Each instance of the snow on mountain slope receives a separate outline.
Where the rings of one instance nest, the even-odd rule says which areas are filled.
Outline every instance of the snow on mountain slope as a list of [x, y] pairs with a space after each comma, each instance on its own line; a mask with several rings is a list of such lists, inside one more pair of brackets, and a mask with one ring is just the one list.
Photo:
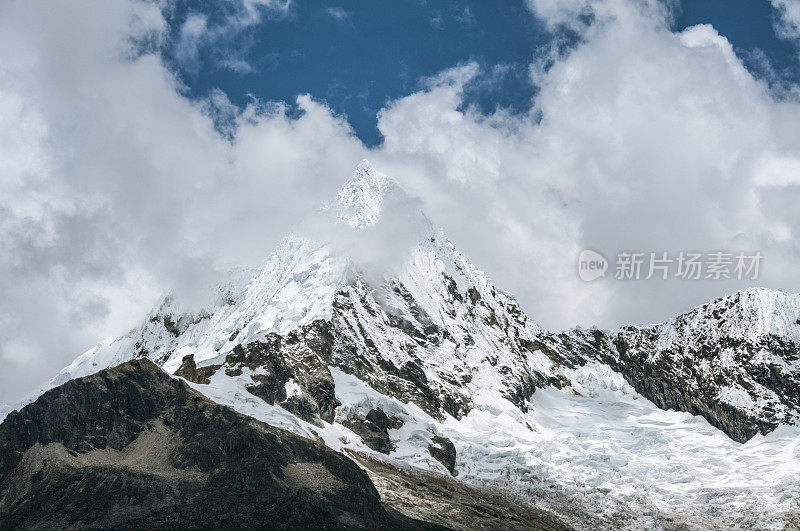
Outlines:
[[[560, 382], [553, 361], [528, 346], [540, 329], [528, 321], [513, 298], [496, 289], [484, 274], [469, 263], [443, 235], [423, 219], [424, 231], [397, 275], [375, 280], [331, 245], [297, 236], [288, 237], [244, 286], [235, 283], [206, 307], [186, 311], [171, 297], [166, 297], [141, 326], [123, 338], [104, 342], [76, 360], [52, 381], [53, 385], [138, 356], [147, 356], [170, 373], [180, 369], [187, 355], [197, 367], [230, 365], [236, 345], [265, 344], [295, 331], [298, 343], [304, 343], [311, 327], [317, 331], [321, 341], [293, 349], [301, 357], [316, 356], [315, 362], [292, 359], [288, 365], [312, 364], [320, 370], [330, 364], [357, 375], [375, 388], [415, 402], [436, 417], [445, 413], [458, 417], [467, 412], [485, 387], [500, 389], [505, 396], [521, 406], [535, 388]], [[394, 181], [375, 172], [365, 160], [358, 166], [354, 178], [340, 190], [337, 199], [325, 208], [358, 232], [378, 224], [381, 207], [389, 195], [402, 193]]]
[[[496, 388], [521, 407], [534, 388], [557, 382], [554, 363], [540, 352], [530, 350], [527, 345], [539, 329], [528, 322], [513, 299], [496, 289], [486, 277], [466, 260], [441, 233], [432, 233], [429, 238], [414, 249], [409, 262], [399, 275], [376, 287], [360, 281], [350, 284], [337, 295], [332, 323], [334, 331], [333, 364], [349, 369], [358, 365], [350, 362], [353, 355], [369, 361], [364, 369], [352, 371], [375, 388], [390, 391], [383, 383], [397, 376], [409, 380], [426, 396], [416, 402], [431, 413], [438, 410], [460, 418], [480, 397], [480, 389]], [[409, 373], [419, 371], [419, 379]], [[384, 366], [387, 361], [395, 368]]]
[[658, 346], [661, 350], [680, 345], [685, 345], [688, 341], [701, 339], [710, 342], [718, 342], [724, 338], [753, 341], [758, 341], [768, 336], [779, 337], [786, 341], [800, 343], [800, 298], [795, 294], [761, 288], [751, 288], [737, 293], [729, 297], [723, 297], [676, 318], [664, 325]]
[[[331, 448], [367, 452], [384, 459], [448, 474], [453, 468], [463, 480], [494, 487], [529, 504], [551, 510], [578, 527], [612, 526], [630, 528], [688, 525], [710, 527], [721, 518], [738, 526], [777, 526], [798, 511], [798, 431], [785, 425], [767, 436], [757, 435], [793, 419], [798, 407], [797, 367], [800, 296], [754, 289], [711, 303], [661, 326], [627, 327], [615, 333], [592, 329], [550, 335], [528, 319], [511, 296], [501, 291], [416, 210], [393, 179], [377, 173], [365, 160], [313, 225], [319, 238], [290, 234], [258, 269], [234, 271], [196, 307], [187, 307], [175, 297], [166, 296], [140, 325], [122, 338], [107, 340], [78, 358], [51, 381], [50, 386], [144, 355], [216, 401], [264, 421], [325, 442]], [[392, 251], [398, 263], [370, 270], [372, 256], [348, 254], [378, 243], [387, 222], [390, 236], [396, 224], [413, 224], [412, 238]], [[707, 422], [720, 428], [743, 445], [725, 436]]]
[[674, 409], [701, 415], [734, 439], [743, 442], [757, 433], [766, 434], [782, 423], [795, 423], [800, 411], [800, 296], [784, 292], [754, 288], [712, 301], [666, 323], [642, 327], [628, 326], [616, 333], [576, 331], [566, 334], [572, 343], [583, 343], [587, 359], [599, 359], [624, 374], [636, 390], [664, 409]]
[[[782, 529], [800, 514], [800, 428], [785, 426], [766, 436], [756, 436], [745, 444], [735, 442], [701, 418], [687, 413], [662, 410], [633, 390], [620, 374], [594, 361], [579, 368], [566, 370], [574, 386], [560, 390], [552, 387], [537, 390], [523, 411], [490, 388], [483, 390], [483, 407], [473, 409], [461, 418], [436, 419], [416, 405], [376, 391], [358, 378], [334, 367], [331, 372], [339, 402], [334, 422], [308, 423], [279, 406], [268, 404], [248, 393], [240, 380], [225, 377], [223, 370], [215, 373], [207, 384], [191, 384], [200, 392], [247, 415], [312, 438], [319, 438], [334, 449], [364, 452], [394, 465], [408, 465], [445, 474], [449, 471], [429, 452], [435, 437], [446, 437], [456, 448], [455, 469], [459, 480], [490, 488], [520, 502], [555, 514], [564, 522], [579, 529], [606, 528], [629, 529], [693, 528], [714, 529], [745, 528]], [[386, 434], [393, 448], [387, 456], [366, 445], [361, 434], [346, 427], [348, 417], [364, 417], [379, 408], [393, 421]]]
[[11, 407], [4, 403], [0, 402], [0, 424], [4, 420], [8, 413], [12, 411]]
[[339, 220], [356, 229], [363, 229], [377, 223], [380, 217], [382, 204], [385, 198], [393, 193], [399, 191], [399, 186], [395, 180], [383, 174], [376, 172], [368, 161], [363, 160], [357, 167], [353, 177], [339, 190], [335, 199], [322, 209], [334, 211], [336, 216]]
[[800, 514], [800, 429], [786, 426], [765, 437], [757, 436], [744, 445], [734, 442], [698, 416], [660, 409], [634, 391], [618, 373], [593, 362], [569, 374], [579, 395], [554, 389], [536, 390], [529, 411], [523, 414], [511, 407], [492, 413], [476, 410], [460, 421], [450, 421], [442, 431], [458, 445], [460, 477], [522, 493], [526, 499], [554, 499], [549, 505], [562, 508], [558, 513], [568, 519], [569, 507], [580, 508], [597, 521], [572, 521], [577, 527], [652, 528], [783, 528]]

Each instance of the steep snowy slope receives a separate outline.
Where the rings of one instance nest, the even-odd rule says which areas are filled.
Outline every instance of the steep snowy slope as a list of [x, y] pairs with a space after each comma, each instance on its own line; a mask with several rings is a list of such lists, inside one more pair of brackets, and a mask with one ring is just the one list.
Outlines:
[[701, 414], [736, 440], [746, 441], [756, 433], [767, 433], [779, 425], [796, 419], [800, 410], [800, 299], [797, 295], [761, 289], [751, 289], [712, 302], [662, 325], [638, 329], [631, 327], [622, 330], [615, 340], [618, 353], [616, 367], [625, 366], [636, 389], [659, 405]]
[[[415, 403], [439, 419], [446, 413], [459, 418], [481, 400], [483, 389], [495, 389], [521, 408], [536, 387], [563, 383], [552, 360], [530, 346], [540, 329], [528, 321], [513, 298], [495, 288], [486, 276], [459, 254], [442, 232], [434, 229], [421, 213], [414, 213], [423, 229], [396, 274], [376, 279], [331, 244], [290, 235], [245, 285], [241, 273], [229, 280], [206, 307], [188, 311], [172, 298], [167, 296], [141, 326], [123, 338], [105, 342], [83, 355], [54, 379], [53, 385], [144, 355], [171, 372], [187, 373], [193, 365], [210, 374], [224, 365], [228, 377], [250, 379], [251, 389], [269, 400], [285, 401], [284, 392], [273, 393], [293, 378], [300, 389], [309, 418], [332, 419], [329, 366], [338, 367], [386, 393]], [[382, 204], [404, 194], [391, 178], [378, 174], [365, 160], [325, 211], [357, 233], [369, 231], [379, 223]], [[266, 358], [277, 356], [284, 368], [259, 375]]]

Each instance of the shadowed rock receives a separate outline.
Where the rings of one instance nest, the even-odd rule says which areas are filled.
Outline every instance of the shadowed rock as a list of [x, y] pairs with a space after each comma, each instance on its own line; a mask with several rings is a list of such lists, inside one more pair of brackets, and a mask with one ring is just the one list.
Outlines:
[[457, 475], [455, 470], [456, 456], [456, 448], [450, 439], [436, 435], [432, 439], [432, 443], [428, 448], [429, 453], [443, 465], [453, 476]]
[[369, 411], [364, 419], [354, 416], [344, 420], [343, 424], [361, 437], [362, 441], [370, 448], [374, 450], [388, 455], [394, 448], [389, 436], [388, 429], [392, 426], [392, 422], [380, 408], [376, 408]]
[[22, 410], [10, 413], [0, 427], [0, 528], [124, 527], [177, 528], [291, 528], [318, 529], [387, 528], [435, 528], [381, 506], [380, 497], [366, 474], [352, 460], [315, 442], [270, 426], [214, 403], [144, 359], [138, 359], [88, 377], [70, 381], [46, 393]]

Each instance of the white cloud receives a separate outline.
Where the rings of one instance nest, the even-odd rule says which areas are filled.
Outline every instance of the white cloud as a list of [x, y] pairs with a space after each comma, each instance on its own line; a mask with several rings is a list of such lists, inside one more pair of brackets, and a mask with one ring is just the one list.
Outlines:
[[199, 58], [201, 45], [209, 39], [208, 34], [207, 20], [206, 16], [199, 14], [191, 14], [183, 24], [180, 31], [180, 38], [175, 47], [175, 58], [186, 68], [195, 72], [200, 68]]
[[[0, 264], [0, 353], [3, 366], [0, 389], [4, 401], [12, 401], [70, 361], [78, 353], [108, 335], [122, 332], [139, 320], [161, 290], [173, 284], [189, 293], [219, 267], [260, 261], [295, 222], [333, 193], [365, 151], [346, 124], [306, 96], [297, 100], [304, 115], [290, 120], [281, 106], [254, 104], [243, 110], [233, 108], [216, 92], [208, 103], [193, 103], [180, 94], [180, 85], [156, 55], [139, 51], [141, 41], [159, 42], [166, 25], [152, 3], [115, 0], [52, 5], [28, 0], [0, 4], [0, 248], [4, 257]], [[240, 125], [234, 142], [218, 133], [210, 116], [212, 107], [216, 118], [223, 114]], [[136, 39], [129, 39], [130, 21], [137, 20]]]
[[[766, 87], [743, 68], [728, 41], [709, 26], [697, 26], [676, 34], [668, 30], [668, 11], [644, 2], [613, 2], [537, 3], [534, 7], [554, 23], [582, 29], [584, 41], [536, 75], [541, 90], [529, 115], [519, 118], [499, 114], [488, 117], [461, 108], [460, 83], [464, 83], [463, 68], [454, 70], [458, 83], [445, 83], [394, 102], [381, 115], [379, 126], [386, 139], [381, 163], [409, 181], [409, 186], [427, 198], [432, 216], [446, 226], [458, 245], [505, 288], [519, 296], [532, 317], [556, 329], [576, 323], [613, 327], [628, 322], [658, 321], [724, 293], [746, 286], [742, 283], [618, 282], [611, 280], [588, 285], [578, 281], [574, 265], [579, 250], [587, 246], [613, 254], [621, 250], [670, 251], [697, 249], [763, 250], [765, 257], [764, 274], [758, 284], [798, 290], [793, 266], [798, 260], [797, 236], [798, 218], [790, 204], [798, 199], [797, 164], [800, 159], [798, 104], [773, 100]], [[585, 18], [587, 8], [595, 13], [594, 23], [571, 21], [570, 17]]]
[[673, 0], [527, 0], [530, 9], [552, 29], [563, 27], [582, 32], [592, 29], [604, 31], [607, 24], [628, 26], [645, 24], [651, 27], [663, 25], [670, 20], [673, 15], [677, 2]]
[[330, 7], [325, 10], [327, 14], [336, 20], [341, 22], [346, 20], [350, 14], [341, 7]]
[[[246, 46], [242, 50], [235, 40], [245, 31], [265, 20], [279, 20], [289, 15], [292, 0], [238, 0], [224, 4], [228, 14], [220, 21], [210, 25], [208, 17], [202, 13], [190, 12], [181, 25], [180, 34], [173, 51], [174, 59], [178, 61], [186, 72], [196, 75], [200, 67], [200, 57], [203, 50], [208, 49], [218, 52], [212, 56], [217, 65], [241, 74], [250, 72], [254, 69], [243, 57]], [[219, 53], [221, 49], [225, 53]]]

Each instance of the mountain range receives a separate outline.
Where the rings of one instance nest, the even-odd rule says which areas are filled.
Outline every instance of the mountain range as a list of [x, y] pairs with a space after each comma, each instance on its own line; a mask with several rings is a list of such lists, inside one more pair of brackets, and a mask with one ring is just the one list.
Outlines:
[[[129, 334], [105, 341], [77, 358], [41, 390], [16, 406], [0, 427], [0, 522], [34, 526], [76, 521], [97, 526], [134, 525], [150, 513], [163, 525], [186, 525], [213, 508], [247, 515], [246, 528], [271, 514], [239, 511], [237, 503], [289, 505], [311, 525], [329, 527], [640, 528], [789, 527], [800, 518], [800, 295], [754, 288], [720, 298], [664, 323], [610, 331], [578, 328], [561, 332], [546, 331], [526, 315], [515, 300], [466, 259], [393, 180], [363, 161], [331, 202], [323, 206], [315, 219], [302, 222], [259, 267], [234, 269], [190, 305], [168, 293]], [[142, 489], [142, 497], [173, 488], [175, 504], [149, 505], [146, 513], [127, 514], [117, 502], [78, 515], [74, 500], [56, 507], [29, 496], [34, 475], [53, 478], [36, 496], [66, 488], [99, 489], [89, 470], [121, 489]], [[213, 493], [220, 482], [248, 483], [240, 468], [267, 467], [277, 497], [266, 501], [247, 488], [239, 500]], [[266, 450], [280, 465], [259, 462], [260, 456], [229, 451], [241, 443], [227, 433], [252, 441], [280, 440], [280, 450]], [[149, 442], [171, 448], [168, 457], [140, 451]], [[131, 396], [120, 402], [112, 381]], [[210, 441], [225, 436], [222, 454]], [[185, 449], [192, 438], [204, 441], [200, 448]], [[143, 413], [131, 405], [153, 401]], [[187, 419], [194, 415], [208, 427]]]

